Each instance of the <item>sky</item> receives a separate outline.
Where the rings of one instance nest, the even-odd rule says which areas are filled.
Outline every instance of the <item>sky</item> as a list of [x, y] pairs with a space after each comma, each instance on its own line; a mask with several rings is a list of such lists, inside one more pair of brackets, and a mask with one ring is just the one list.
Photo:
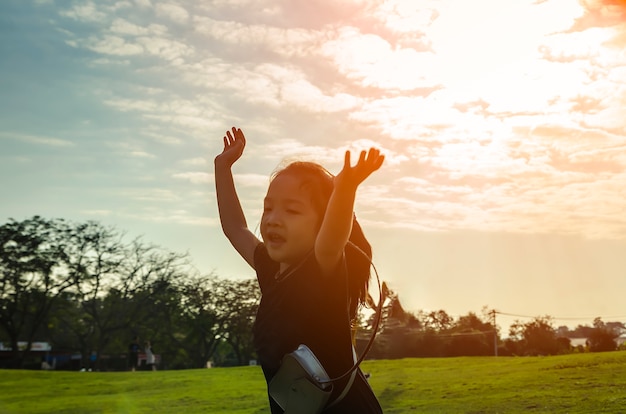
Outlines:
[[626, 321], [626, 2], [622, 0], [477, 0], [472, 2], [448, 0], [211, 0], [125, 0], [115, 1], [3, 0], [0, 11], [0, 222], [39, 216], [82, 222], [92, 219], [173, 251], [188, 252], [198, 271], [230, 278], [254, 278], [253, 270], [234, 252], [220, 229], [215, 197], [213, 159], [221, 151], [224, 132], [232, 126], [241, 127], [248, 138], [245, 153], [232, 170], [250, 228], [257, 228], [270, 173], [288, 160], [313, 160], [339, 173], [345, 152], [377, 147], [386, 155], [385, 164], [358, 189], [355, 211], [372, 245], [377, 270], [409, 311], [442, 309], [454, 316], [496, 308], [500, 326], [537, 316], [552, 315], [555, 325], [591, 324], [594, 318]]

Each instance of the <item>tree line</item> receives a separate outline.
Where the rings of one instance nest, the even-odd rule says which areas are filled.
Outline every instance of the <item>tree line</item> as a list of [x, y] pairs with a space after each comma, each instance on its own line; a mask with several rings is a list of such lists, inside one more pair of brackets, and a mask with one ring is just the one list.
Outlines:
[[[621, 322], [605, 322], [599, 317], [595, 318], [592, 326], [579, 325], [574, 329], [570, 329], [566, 326], [555, 327], [553, 318], [548, 315], [535, 317], [527, 321], [516, 320], [510, 327], [505, 337], [495, 322], [496, 311], [484, 307], [479, 315], [473, 312], [456, 318], [449, 315], [443, 310], [413, 313], [404, 311], [396, 294], [388, 291], [387, 296], [390, 300], [385, 305], [383, 312], [382, 328], [372, 353], [379, 358], [426, 357], [475, 356], [499, 355], [504, 356], [526, 356], [553, 355], [580, 352], [597, 352], [614, 351], [619, 349], [626, 350], [626, 344], [618, 345], [617, 339], [622, 332], [626, 332], [626, 326]], [[576, 345], [572, 344], [574, 338], [583, 338], [586, 343]]]
[[[0, 340], [9, 354], [0, 361], [2, 367], [28, 367], [34, 362], [30, 344], [40, 341], [51, 343], [54, 352], [77, 355], [82, 366], [91, 366], [95, 369], [125, 369], [121, 361], [128, 350], [128, 343], [136, 336], [150, 341], [161, 358], [161, 367], [169, 369], [200, 368], [212, 361], [214, 365], [243, 365], [256, 358], [252, 343], [252, 327], [261, 295], [255, 279], [236, 280], [221, 278], [214, 273], [202, 275], [193, 266], [188, 255], [169, 251], [138, 238], [129, 240], [121, 230], [92, 221], [77, 223], [35, 216], [21, 221], [11, 220], [0, 226]], [[403, 309], [397, 294], [383, 284], [385, 297], [380, 330], [370, 357], [391, 358], [420, 356], [492, 355], [496, 352], [509, 355], [551, 354], [571, 351], [557, 329], [553, 328], [549, 317], [536, 318], [533, 322], [513, 324], [508, 339], [502, 340], [489, 310], [485, 308], [480, 316], [473, 313], [454, 319], [444, 311], [410, 313]], [[616, 349], [614, 332], [598, 319], [591, 328], [589, 351]], [[356, 335], [358, 347], [367, 342], [376, 316], [371, 312], [362, 315]]]
[[10, 365], [21, 368], [29, 356], [30, 345], [37, 340], [53, 343], [53, 350], [80, 353], [83, 366], [93, 365], [97, 369], [103, 367], [103, 357], [125, 354], [132, 338], [149, 339], [165, 365], [170, 368], [188, 368], [206, 366], [207, 360], [216, 359], [218, 363], [243, 364], [253, 357], [250, 332], [260, 294], [255, 280], [224, 280], [213, 274], [201, 275], [192, 266], [187, 255], [168, 251], [137, 238], [127, 241], [123, 232], [96, 222], [71, 223], [61, 219], [47, 219], [37, 216], [21, 221], [11, 220], [0, 227], [0, 341], [11, 349]]

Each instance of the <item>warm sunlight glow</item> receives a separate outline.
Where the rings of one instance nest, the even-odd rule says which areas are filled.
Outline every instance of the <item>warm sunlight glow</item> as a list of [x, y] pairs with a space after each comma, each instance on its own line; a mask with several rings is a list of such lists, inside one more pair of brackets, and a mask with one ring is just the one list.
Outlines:
[[[626, 112], [626, 4], [615, 0], [319, 0], [304, 2], [269, 0], [68, 2], [41, 1], [0, 3], [0, 12], [19, 24], [3, 27], [2, 91], [0, 101], [0, 185], [3, 190], [0, 214], [5, 218], [38, 215], [78, 220], [102, 219], [156, 243], [191, 253], [204, 272], [213, 269], [232, 277], [251, 276], [251, 270], [232, 250], [220, 231], [215, 199], [213, 159], [222, 150], [224, 130], [237, 125], [247, 133], [246, 153], [233, 169], [246, 219], [252, 227], [259, 222], [268, 175], [285, 160], [313, 159], [337, 174], [346, 149], [380, 148], [387, 158], [381, 170], [362, 186], [356, 200], [356, 212], [371, 240], [383, 277], [402, 289], [409, 308], [432, 307], [461, 312], [503, 302], [513, 312], [575, 313], [584, 306], [599, 314], [624, 302], [617, 292], [626, 291]], [[547, 282], [551, 284], [533, 305], [530, 300]]]

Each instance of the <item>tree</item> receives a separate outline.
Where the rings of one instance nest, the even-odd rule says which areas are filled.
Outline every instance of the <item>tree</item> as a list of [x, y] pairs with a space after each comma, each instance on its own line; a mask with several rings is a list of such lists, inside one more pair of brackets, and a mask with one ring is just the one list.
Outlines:
[[449, 329], [450, 341], [449, 341], [446, 354], [452, 356], [469, 356], [488, 355], [493, 354], [493, 338], [496, 333], [494, 326], [489, 322], [485, 322], [478, 317], [475, 313], [471, 312], [466, 315], [459, 317], [458, 321]]
[[569, 332], [568, 337], [573, 338], [588, 338], [590, 335], [593, 329], [594, 328], [588, 325], [581, 325], [579, 324], [574, 330]]
[[[9, 341], [16, 355], [16, 365], [21, 366], [35, 336], [56, 337], [69, 346], [78, 346], [84, 358], [93, 352], [98, 356], [119, 333], [130, 337], [134, 323], [139, 325], [155, 313], [155, 304], [162, 306], [162, 292], [168, 292], [189, 268], [185, 255], [166, 251], [137, 239], [127, 243], [119, 230], [93, 222], [74, 224], [59, 220], [47, 220], [37, 216], [20, 222], [12, 220], [0, 227], [0, 331]], [[26, 352], [19, 351], [19, 341], [27, 341]], [[118, 342], [117, 348], [110, 351], [123, 351]], [[152, 321], [157, 327], [158, 321]]]
[[[378, 333], [378, 337], [372, 346], [369, 356], [379, 358], [399, 358], [411, 356], [417, 356], [417, 348], [420, 337], [419, 329], [421, 328], [421, 322], [412, 314], [404, 310], [397, 293], [390, 289], [384, 281], [382, 287], [383, 300], [381, 312], [381, 319]], [[368, 323], [361, 327], [366, 329], [356, 332], [357, 351], [362, 352], [371, 336], [373, 327], [376, 321], [377, 315], [375, 311], [370, 317]], [[369, 296], [368, 303], [373, 310], [377, 307], [373, 299]]]
[[[18, 222], [12, 219], [0, 227], [0, 327], [8, 338], [15, 356], [14, 360], [17, 367], [21, 367], [37, 332], [45, 322], [54, 304], [67, 291], [81, 282], [80, 276], [67, 271], [68, 256], [65, 248], [68, 225], [62, 220], [47, 220], [35, 215], [33, 218]], [[27, 344], [24, 350], [20, 350], [18, 344], [21, 340]]]
[[64, 330], [73, 334], [78, 344], [83, 358], [82, 365], [87, 366], [87, 356], [95, 351], [97, 356], [101, 354], [103, 346], [108, 342], [109, 319], [116, 324], [124, 324], [126, 320], [125, 316], [112, 315], [105, 317], [106, 310], [115, 300], [116, 293], [114, 288], [115, 282], [120, 276], [125, 257], [125, 247], [122, 240], [122, 234], [110, 227], [105, 227], [96, 222], [88, 222], [74, 225], [66, 231], [67, 243], [65, 248], [68, 258], [68, 271], [81, 280], [72, 293], [74, 299], [79, 306], [70, 308], [63, 312], [60, 317]]
[[252, 329], [255, 319], [261, 294], [256, 279], [247, 279], [245, 280], [224, 280], [223, 285], [222, 296], [219, 300], [224, 304], [223, 309], [226, 311], [223, 320], [224, 339], [230, 346], [239, 365], [247, 364], [253, 356], [255, 352], [253, 342]]
[[594, 319], [593, 328], [588, 336], [589, 350], [592, 352], [600, 352], [613, 351], [617, 349], [617, 344], [615, 340], [619, 335], [619, 334], [609, 327], [598, 317]]
[[559, 345], [557, 339], [556, 332], [552, 324], [552, 318], [549, 316], [536, 317], [529, 322], [523, 323], [517, 321], [510, 327], [509, 336], [521, 346], [516, 351], [521, 352], [525, 355], [553, 355], [559, 353]]
[[181, 284], [182, 302], [179, 329], [173, 333], [172, 339], [184, 350], [191, 362], [193, 367], [197, 368], [206, 366], [207, 361], [211, 360], [218, 346], [224, 341], [226, 320], [228, 313], [228, 302], [220, 299], [224, 296], [221, 292], [226, 290], [223, 286], [224, 282], [214, 274], [200, 276], [194, 276]]
[[437, 311], [432, 311], [426, 314], [423, 314], [423, 318], [422, 323], [424, 327], [432, 329], [439, 332], [443, 332], [451, 328], [454, 322], [454, 318], [449, 315], [443, 310], [439, 310]]
[[[186, 255], [168, 251], [153, 245], [146, 244], [139, 237], [127, 243], [123, 240], [123, 233], [95, 222], [88, 222], [76, 226], [71, 233], [71, 262], [69, 266], [72, 272], [80, 276], [82, 282], [76, 286], [76, 297], [81, 304], [84, 315], [75, 332], [83, 336], [81, 343], [90, 349], [83, 349], [83, 356], [94, 351], [98, 357], [106, 349], [116, 334], [124, 334], [130, 341], [147, 323], [159, 328], [161, 322], [153, 318], [158, 315], [163, 316], [163, 299], [168, 298], [172, 291], [173, 285], [190, 270]], [[127, 350], [119, 341], [114, 351], [122, 352]]]

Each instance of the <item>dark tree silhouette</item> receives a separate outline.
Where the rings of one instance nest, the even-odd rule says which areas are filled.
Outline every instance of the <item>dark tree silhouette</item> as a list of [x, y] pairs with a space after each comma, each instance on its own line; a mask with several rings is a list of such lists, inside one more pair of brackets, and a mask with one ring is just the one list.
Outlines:
[[[20, 222], [12, 220], [0, 227], [0, 329], [3, 330], [13, 351], [15, 366], [21, 367], [38, 330], [46, 323], [49, 313], [58, 298], [81, 281], [79, 277], [67, 270], [68, 258], [65, 248], [68, 225], [62, 220], [48, 220], [37, 216]], [[20, 341], [26, 342], [26, 346], [21, 351], [18, 345]]]

